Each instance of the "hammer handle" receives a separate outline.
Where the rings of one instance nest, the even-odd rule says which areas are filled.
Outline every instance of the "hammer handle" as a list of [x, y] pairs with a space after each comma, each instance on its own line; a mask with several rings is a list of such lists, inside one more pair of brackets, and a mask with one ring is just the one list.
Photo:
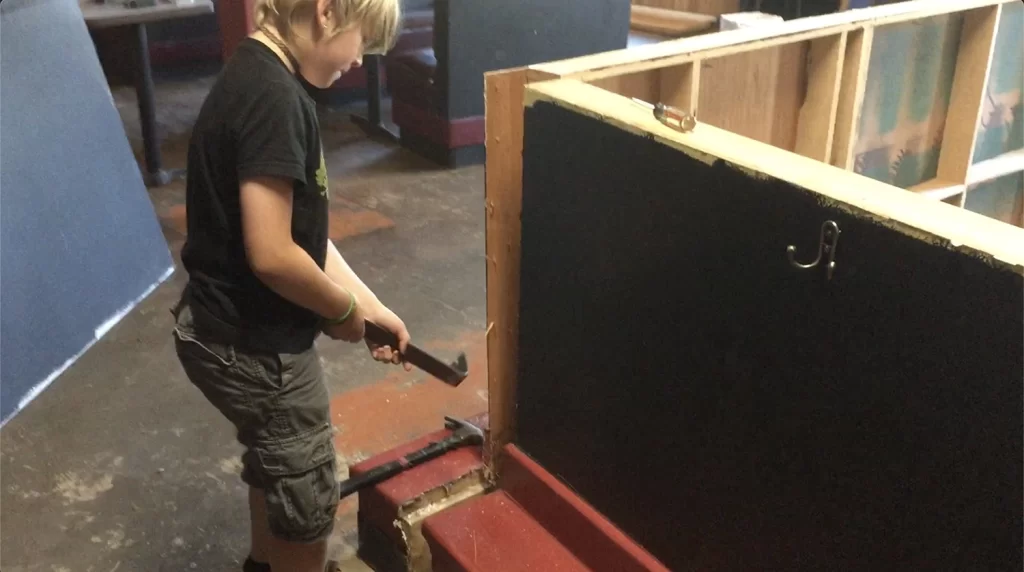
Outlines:
[[447, 452], [467, 442], [466, 437], [453, 435], [439, 441], [433, 442], [423, 448], [408, 454], [396, 460], [385, 463], [355, 477], [340, 482], [340, 498], [342, 499], [364, 488], [373, 486], [413, 467], [438, 457]]

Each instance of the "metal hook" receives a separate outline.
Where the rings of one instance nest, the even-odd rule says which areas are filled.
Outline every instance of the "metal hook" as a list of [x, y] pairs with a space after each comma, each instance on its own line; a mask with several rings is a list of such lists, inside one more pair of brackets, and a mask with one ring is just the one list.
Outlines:
[[812, 262], [805, 264], [799, 263], [793, 258], [797, 248], [793, 245], [787, 246], [787, 256], [791, 265], [797, 268], [806, 269], [816, 267], [821, 261], [823, 254], [828, 255], [828, 263], [826, 269], [827, 280], [831, 280], [835, 266], [835, 253], [840, 233], [840, 230], [836, 222], [829, 220], [823, 223], [821, 229], [817, 256]]

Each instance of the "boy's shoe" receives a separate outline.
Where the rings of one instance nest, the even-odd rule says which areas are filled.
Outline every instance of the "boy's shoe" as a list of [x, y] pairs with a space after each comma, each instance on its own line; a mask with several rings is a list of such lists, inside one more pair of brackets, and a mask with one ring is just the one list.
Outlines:
[[271, 572], [271, 568], [269, 563], [260, 563], [253, 560], [251, 558], [247, 557], [243, 565], [243, 572]]

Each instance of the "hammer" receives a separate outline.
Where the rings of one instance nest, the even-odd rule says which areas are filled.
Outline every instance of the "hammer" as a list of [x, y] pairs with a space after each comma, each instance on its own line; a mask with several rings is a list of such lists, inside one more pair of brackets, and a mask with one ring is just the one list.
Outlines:
[[482, 444], [484, 435], [482, 429], [466, 421], [446, 416], [446, 428], [453, 430], [452, 434], [439, 441], [435, 441], [424, 447], [408, 454], [396, 460], [388, 462], [374, 468], [359, 476], [347, 479], [340, 483], [340, 498], [342, 499], [364, 488], [375, 485], [418, 465], [438, 457], [449, 451], [465, 446]]

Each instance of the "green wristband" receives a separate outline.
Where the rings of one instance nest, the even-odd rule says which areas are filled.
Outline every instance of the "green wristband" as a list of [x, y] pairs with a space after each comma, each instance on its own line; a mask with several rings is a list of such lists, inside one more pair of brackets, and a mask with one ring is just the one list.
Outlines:
[[354, 294], [349, 291], [350, 299], [350, 303], [349, 307], [345, 313], [341, 317], [333, 319], [328, 320], [329, 325], [338, 325], [344, 323], [350, 316], [355, 308], [356, 304], [356, 298]]

